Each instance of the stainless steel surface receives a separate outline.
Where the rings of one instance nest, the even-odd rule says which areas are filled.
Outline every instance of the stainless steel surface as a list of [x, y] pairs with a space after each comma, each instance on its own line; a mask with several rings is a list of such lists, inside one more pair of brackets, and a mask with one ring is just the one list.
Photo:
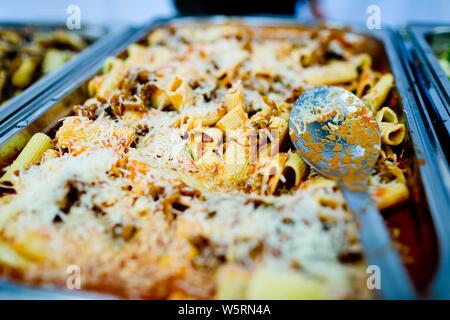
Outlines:
[[[447, 50], [450, 46], [450, 25], [440, 25], [432, 28], [424, 29], [422, 27], [422, 33], [419, 34], [422, 39], [420, 43], [422, 51], [426, 56], [427, 62], [431, 67], [435, 75], [438, 79], [439, 84], [443, 89], [443, 93], [447, 93], [447, 98], [450, 97], [450, 81], [447, 76], [438, 62], [439, 56]], [[425, 40], [429, 48], [424, 45], [423, 40]], [[450, 113], [450, 105], [447, 105], [447, 109]], [[431, 51], [428, 49], [431, 48]]]
[[[374, 57], [374, 63], [380, 71], [390, 70], [394, 75], [400, 102], [403, 112], [400, 116], [400, 121], [404, 122], [408, 130], [404, 145], [410, 155], [409, 161], [411, 166], [410, 184], [411, 192], [415, 195], [411, 199], [411, 217], [417, 225], [432, 223], [430, 227], [436, 230], [439, 259], [438, 271], [442, 273], [443, 266], [450, 257], [449, 243], [445, 242], [445, 230], [450, 230], [450, 222], [446, 217], [450, 211], [449, 188], [442, 182], [449, 177], [448, 166], [442, 164], [443, 155], [436, 147], [437, 142], [434, 136], [429, 133], [430, 128], [425, 123], [420, 111], [422, 107], [413, 92], [408, 91], [410, 85], [394, 42], [391, 30], [385, 28], [381, 30], [369, 30], [355, 26], [353, 30], [362, 34], [367, 41], [367, 46], [361, 49]], [[83, 71], [71, 78], [70, 85], [65, 86], [53, 93], [54, 99], [48, 99], [45, 103], [33, 105], [33, 111], [27, 114], [16, 116], [9, 121], [9, 125], [0, 128], [0, 167], [5, 165], [12, 160], [33, 133], [49, 130], [55, 126], [61, 117], [71, 112], [69, 106], [83, 101], [86, 97], [84, 89], [89, 78], [101, 69], [102, 63], [101, 59], [92, 63]], [[192, 24], [203, 24], [228, 23], [229, 19], [222, 17], [205, 17], [203, 18], [185, 18], [163, 19], [152, 22], [141, 28], [137, 33], [130, 35], [121, 42], [121, 49], [108, 50], [108, 54], [115, 54], [126, 48], [126, 46], [143, 38], [152, 28], [170, 23], [180, 26]], [[236, 18], [230, 22], [244, 23], [253, 26], [290, 26], [296, 28], [305, 28], [305, 24], [301, 24], [294, 19], [256, 17], [254, 18]], [[434, 289], [436, 284], [427, 292], [437, 298], [442, 297], [442, 292]], [[418, 228], [417, 236], [419, 243], [421, 235]], [[424, 160], [419, 162], [417, 154]], [[425, 261], [426, 266], [433, 262]]]
[[2, 281], [0, 281], [0, 300], [113, 300], [118, 298], [113, 296], [87, 292], [76, 289], [69, 290], [69, 289], [64, 290], [52, 288], [34, 288]]
[[[342, 191], [349, 207], [355, 215], [360, 227], [359, 231], [365, 259], [367, 264], [380, 267], [381, 281], [380, 296], [386, 299], [413, 299], [416, 295], [408, 275], [398, 254], [394, 248], [386, 226], [368, 192], [368, 180], [371, 172], [380, 154], [381, 146], [381, 135], [376, 121], [372, 113], [356, 95], [342, 88], [331, 86], [321, 86], [304, 92], [296, 101], [290, 115], [289, 126], [291, 140], [305, 161], [313, 168], [323, 175], [336, 180]], [[311, 143], [322, 148], [319, 154], [311, 147]], [[362, 130], [366, 133], [362, 142], [360, 134]], [[349, 129], [342, 133], [342, 126]]]
[[[439, 251], [440, 259], [437, 271], [428, 291], [431, 298], [438, 299], [450, 299], [450, 283], [449, 279], [450, 271], [450, 220], [449, 207], [450, 179], [448, 159], [445, 158], [444, 144], [439, 144], [439, 132], [436, 127], [436, 120], [425, 108], [433, 103], [427, 93], [422, 92], [428, 88], [423, 82], [422, 76], [417, 67], [416, 61], [412, 55], [412, 46], [399, 32], [395, 32], [394, 37], [398, 52], [403, 58], [401, 62], [404, 68], [408, 86], [397, 88], [408, 101], [417, 101], [417, 105], [409, 109], [409, 116], [413, 118], [422, 117], [423, 121], [422, 134], [420, 134], [425, 143], [421, 147], [425, 155], [430, 155], [430, 158], [425, 157], [424, 160], [433, 164], [426, 166], [421, 166], [421, 171], [423, 176], [422, 180], [425, 185], [425, 190], [429, 198], [433, 200], [429, 204], [432, 209], [432, 215], [434, 226], [439, 242]], [[435, 175], [436, 168], [438, 168], [443, 186], [442, 193], [441, 188], [435, 189], [433, 182], [435, 178], [428, 178], [428, 175]], [[439, 193], [432, 193], [436, 191]]]
[[[419, 82], [419, 87], [426, 102], [426, 109], [433, 121], [436, 129], [443, 145], [447, 144], [450, 137], [450, 81], [438, 61], [439, 55], [444, 50], [450, 46], [450, 25], [426, 24], [409, 24], [406, 29], [411, 43], [410, 53], [412, 60], [412, 70], [415, 74], [416, 81]], [[447, 159], [450, 164], [450, 151], [447, 149]]]

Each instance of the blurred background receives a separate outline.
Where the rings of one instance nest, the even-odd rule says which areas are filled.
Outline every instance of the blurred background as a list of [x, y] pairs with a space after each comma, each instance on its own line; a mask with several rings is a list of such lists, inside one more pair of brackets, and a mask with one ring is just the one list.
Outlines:
[[230, 14], [234, 15], [245, 14], [285, 14], [292, 15], [300, 19], [324, 19], [342, 22], [361, 23], [365, 24], [368, 16], [367, 8], [372, 5], [380, 7], [381, 21], [382, 25], [402, 25], [409, 21], [424, 22], [450, 22], [450, 0], [304, 0], [208, 0], [84, 0], [0, 0], [0, 21], [37, 21], [41, 20], [50, 21], [65, 21], [68, 16], [66, 10], [71, 5], [77, 5], [81, 10], [81, 21], [105, 24], [140, 24], [157, 17], [170, 16], [178, 14]]

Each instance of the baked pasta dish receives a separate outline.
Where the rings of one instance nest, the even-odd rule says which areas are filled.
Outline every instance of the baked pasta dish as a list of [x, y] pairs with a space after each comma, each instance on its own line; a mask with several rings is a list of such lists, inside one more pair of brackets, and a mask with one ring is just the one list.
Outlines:
[[61, 120], [55, 136], [36, 133], [1, 178], [4, 192], [0, 209], [0, 269], [3, 277], [34, 285], [49, 284], [65, 288], [73, 266], [78, 267], [81, 289], [114, 294], [126, 298], [179, 299], [346, 299], [374, 297], [366, 285], [367, 275], [354, 217], [349, 211], [335, 182], [319, 175], [304, 162], [292, 145], [287, 131], [287, 123], [294, 101], [307, 89], [321, 85], [336, 85], [346, 88], [362, 98], [376, 116], [382, 135], [382, 151], [370, 178], [370, 192], [380, 211], [400, 205], [409, 198], [402, 149], [405, 127], [398, 116], [402, 113], [392, 74], [373, 69], [371, 55], [358, 51], [361, 35], [324, 28], [254, 27], [236, 24], [167, 26], [153, 30], [144, 41], [131, 45], [122, 56], [108, 58], [101, 73], [88, 83], [89, 99], [73, 107], [73, 114]]
[[26, 28], [16, 30], [6, 28], [0, 30], [0, 104], [17, 95], [40, 78], [56, 70], [80, 51], [84, 49], [87, 45], [84, 39], [78, 35], [61, 30], [57, 30], [52, 32], [41, 32]]

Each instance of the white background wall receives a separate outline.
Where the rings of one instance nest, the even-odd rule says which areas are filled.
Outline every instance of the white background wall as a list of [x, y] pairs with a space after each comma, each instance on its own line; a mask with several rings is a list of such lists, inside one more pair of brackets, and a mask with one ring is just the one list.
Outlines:
[[[42, 20], [63, 21], [67, 18], [66, 8], [73, 3], [81, 8], [82, 21], [112, 24], [122, 23], [139, 24], [157, 16], [166, 16], [175, 14], [175, 9], [171, 0], [47, 0], [0, 0], [0, 20]], [[328, 19], [346, 22], [356, 22], [365, 23], [367, 17], [366, 8], [373, 3], [381, 8], [381, 19], [383, 24], [403, 24], [409, 21], [440, 21], [450, 23], [450, 0], [319, 0], [319, 4]], [[297, 16], [301, 18], [311, 18], [311, 12], [305, 0], [300, 0], [297, 9]]]
[[66, 10], [69, 5], [78, 5], [81, 10], [81, 16], [82, 22], [94, 22], [104, 24], [126, 23], [133, 24], [139, 24], [158, 16], [167, 16], [175, 14], [175, 10], [171, 0], [71, 0], [0, 0], [0, 20], [11, 20], [15, 21], [32, 20], [38, 20], [65, 21], [67, 17]]

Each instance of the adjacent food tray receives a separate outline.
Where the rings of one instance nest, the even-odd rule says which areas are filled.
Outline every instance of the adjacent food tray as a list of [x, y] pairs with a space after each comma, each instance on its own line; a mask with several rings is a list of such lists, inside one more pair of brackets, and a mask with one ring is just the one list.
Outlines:
[[439, 129], [443, 145], [447, 143], [450, 136], [450, 80], [439, 62], [439, 60], [444, 54], [450, 50], [450, 25], [426, 24], [409, 24], [406, 29], [412, 43], [412, 50], [411, 50], [416, 68], [415, 72], [420, 72], [416, 76], [425, 97], [428, 101], [428, 109], [431, 114], [436, 120], [437, 131]]
[[[374, 58], [375, 69], [382, 71], [391, 71], [394, 75], [398, 94], [404, 110], [400, 120], [406, 124], [408, 133], [404, 143], [409, 156], [411, 172], [408, 174], [411, 196], [406, 206], [396, 210], [385, 211], [385, 218], [389, 225], [397, 227], [402, 235], [400, 241], [410, 248], [410, 253], [414, 261], [408, 268], [416, 285], [422, 294], [436, 298], [450, 297], [446, 277], [450, 272], [449, 264], [450, 256], [450, 240], [449, 197], [448, 186], [444, 184], [444, 179], [449, 176], [448, 166], [442, 165], [443, 153], [434, 147], [437, 143], [433, 135], [428, 134], [423, 117], [419, 111], [424, 106], [419, 106], [416, 98], [410, 91], [410, 83], [401, 62], [392, 31], [388, 29], [370, 31], [352, 26], [352, 31], [363, 34], [366, 40], [366, 45], [362, 50], [371, 54]], [[30, 114], [12, 118], [10, 126], [1, 132], [0, 141], [0, 168], [11, 162], [33, 134], [37, 132], [50, 132], [61, 118], [72, 113], [70, 106], [85, 100], [87, 82], [103, 66], [103, 58], [90, 64], [87, 71], [72, 79], [71, 86], [61, 89], [54, 98], [41, 105], [32, 105]], [[178, 26], [196, 24], [200, 25], [234, 23], [255, 26], [261, 26], [299, 28], [308, 28], [308, 25], [301, 25], [296, 20], [273, 18], [240, 18], [232, 19], [219, 17], [209, 18], [182, 18], [158, 20], [147, 25], [135, 32], [115, 48], [110, 48], [108, 54], [113, 55], [120, 53], [130, 44], [138, 41], [156, 27], [171, 24]], [[10, 294], [18, 293], [15, 297], [20, 298], [23, 292], [20, 285], [16, 291], [12, 290]], [[38, 294], [41, 289], [26, 289], [33, 290]]]
[[78, 53], [57, 70], [54, 71], [37, 79], [22, 92], [0, 105], [0, 123], [4, 122], [8, 117], [19, 110], [27, 108], [28, 104], [41, 94], [46, 94], [52, 86], [62, 82], [67, 75], [77, 70], [77, 66], [86, 58], [90, 57], [92, 53], [108, 44], [115, 35], [119, 33], [125, 28], [113, 28], [100, 25], [90, 24], [83, 24], [79, 30], [68, 30], [65, 25], [61, 24], [39, 22], [33, 23], [20, 23], [0, 22], [0, 29], [6, 29], [23, 34], [27, 37], [36, 33], [51, 33], [55, 31], [62, 31], [66, 33], [78, 35], [87, 43], [87, 47]]

